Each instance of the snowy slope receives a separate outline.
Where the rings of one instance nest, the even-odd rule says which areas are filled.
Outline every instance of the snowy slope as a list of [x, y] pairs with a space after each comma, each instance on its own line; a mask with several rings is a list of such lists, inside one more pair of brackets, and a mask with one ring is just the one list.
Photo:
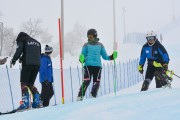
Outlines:
[[[117, 93], [117, 97], [113, 94], [108, 95], [94, 99], [87, 99], [81, 102], [67, 103], [63, 105], [52, 106], [45, 108], [28, 111], [20, 113], [17, 113], [9, 115], [0, 116], [0, 120], [40, 120], [38, 119], [47, 120], [101, 120], [99, 119], [106, 120], [179, 120], [180, 118], [180, 88], [180, 80], [174, 76], [174, 81], [173, 79], [172, 85], [173, 89], [155, 89], [154, 81], [153, 80], [149, 90], [145, 92], [139, 92], [141, 87], [142, 83], [127, 89], [121, 91]], [[169, 65], [169, 69], [173, 69], [176, 74], [180, 75], [179, 63], [180, 59], [179, 52], [180, 52], [179, 45], [180, 45], [179, 36], [180, 26], [178, 22], [175, 28], [163, 35], [163, 44], [169, 53], [171, 60]], [[135, 53], [135, 57], [137, 55], [136, 52], [139, 51], [139, 46], [138, 49]], [[126, 48], [130, 47], [135, 50], [137, 49], [130, 46]], [[123, 51], [121, 55], [125, 54]]]
[[[142, 83], [127, 89], [121, 91], [117, 93], [117, 97], [113, 94], [108, 95], [94, 99], [87, 99], [81, 102], [67, 103], [63, 105], [52, 106], [45, 108], [28, 111], [20, 113], [17, 113], [9, 115], [0, 116], [0, 120], [40, 120], [38, 119], [47, 120], [101, 120], [99, 119], [106, 120], [160, 120], [158, 119], [165, 120], [180, 120], [180, 92], [180, 79], [174, 77], [172, 84], [173, 89], [155, 89], [154, 81], [153, 80], [149, 90], [145, 92], [139, 92], [141, 87]], [[179, 63], [180, 59], [179, 52], [180, 51], [179, 46], [180, 45], [179, 36], [180, 26], [178, 22], [175, 28], [163, 35], [163, 44], [166, 48], [169, 53], [171, 60], [169, 65], [169, 69], [173, 69], [176, 74], [180, 75]], [[135, 57], [137, 55], [136, 52], [139, 53], [139, 46], [138, 49], [135, 53]], [[133, 45], [126, 47], [132, 47]], [[136, 48], [132, 48], [136, 50]], [[122, 53], [122, 55], [126, 53]]]
[[152, 89], [146, 92], [139, 92], [139, 87], [140, 89], [141, 84], [139, 84], [135, 86], [125, 90], [118, 92], [117, 97], [113, 94], [97, 98], [98, 99], [88, 99], [81, 102], [68, 103], [68, 104], [53, 106], [48, 107], [24, 112], [20, 113], [17, 113], [9, 115], [0, 116], [0, 120], [40, 120], [38, 119], [47, 120], [160, 120], [158, 119], [167, 120], [179, 120], [180, 118], [180, 108], [179, 110], [180, 104], [180, 91], [179, 93], [180, 88], [168, 89]]
[[[41, 120], [39, 119], [46, 120], [179, 120], [180, 118], [180, 86], [180, 79], [174, 77], [172, 84], [173, 89], [155, 89], [154, 79], [148, 91], [144, 92], [139, 92], [141, 87], [142, 83], [127, 89], [121, 91], [117, 93], [117, 97], [113, 94], [108, 95], [94, 99], [87, 99], [81, 102], [67, 103], [63, 105], [52, 106], [45, 108], [28, 111], [20, 113], [10, 114], [12, 115], [6, 115], [0, 116], [0, 120]], [[164, 27], [166, 28], [159, 29], [158, 33], [163, 33], [163, 44], [167, 50], [169, 54], [171, 60], [169, 65], [169, 69], [173, 69], [176, 74], [180, 75], [179, 63], [180, 59], [180, 46], [179, 48], [180, 42], [179, 32], [180, 30], [180, 23], [176, 21], [175, 22]], [[139, 57], [141, 46], [133, 44], [126, 45], [119, 45], [119, 56], [118, 61], [126, 61], [126, 60]], [[64, 63], [64, 67], [67, 68], [72, 64], [75, 68], [79, 64], [78, 60], [78, 56], [73, 57], [68, 54]], [[59, 68], [59, 58], [53, 58], [54, 68]], [[13, 68], [19, 68], [18, 64]], [[1, 68], [6, 66], [0, 66]], [[2, 87], [0, 91], [3, 91]], [[9, 64], [10, 57], [8, 61]]]

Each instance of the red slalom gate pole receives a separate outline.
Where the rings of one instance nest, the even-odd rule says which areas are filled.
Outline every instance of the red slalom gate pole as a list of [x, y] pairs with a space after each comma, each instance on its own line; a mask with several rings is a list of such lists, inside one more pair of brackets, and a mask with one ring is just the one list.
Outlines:
[[60, 50], [60, 69], [61, 79], [62, 93], [62, 104], [64, 104], [64, 84], [63, 71], [63, 67], [62, 58], [63, 60], [62, 53], [62, 39], [61, 28], [60, 17], [58, 20], [58, 24], [59, 36]]

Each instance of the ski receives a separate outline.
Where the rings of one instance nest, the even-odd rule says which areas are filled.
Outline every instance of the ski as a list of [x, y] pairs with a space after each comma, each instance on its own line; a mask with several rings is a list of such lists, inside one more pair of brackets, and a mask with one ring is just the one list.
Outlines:
[[[26, 109], [21, 110], [15, 109], [11, 111], [7, 112], [4, 113], [0, 112], [0, 115], [4, 115], [16, 113], [21, 112], [32, 110], [42, 108], [44, 107], [34, 108], [31, 107]], [[53, 106], [55, 106], [54, 104]]]
[[17, 109], [7, 112], [4, 113], [0, 112], [0, 115], [13, 114], [13, 113], [22, 112], [26, 111], [33, 110], [33, 108], [27, 108], [29, 109], [19, 110]]
[[3, 115], [15, 113], [17, 112], [17, 109], [7, 112], [4, 113], [0, 112], [0, 115]]

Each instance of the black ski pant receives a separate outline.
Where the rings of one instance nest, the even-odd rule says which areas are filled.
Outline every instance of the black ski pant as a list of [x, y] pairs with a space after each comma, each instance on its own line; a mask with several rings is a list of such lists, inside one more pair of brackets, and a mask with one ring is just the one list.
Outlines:
[[36, 79], [39, 69], [39, 65], [23, 65], [22, 67], [20, 80], [21, 84], [22, 96], [26, 93], [28, 92], [28, 88], [30, 89], [33, 95], [37, 93], [39, 94], [38, 90], [37, 89], [34, 85], [34, 83]]
[[[155, 75], [153, 74], [157, 71], [160, 72], [162, 72], [162, 68], [160, 67], [156, 67], [149, 65], [148, 64], [145, 78], [145, 80], [149, 80], [152, 81], [152, 79], [153, 79]], [[162, 84], [160, 80], [157, 80], [155, 77], [156, 87], [157, 88], [161, 88], [162, 86]], [[150, 83], [149, 82], [149, 84], [150, 84]]]
[[50, 99], [51, 99], [54, 93], [53, 88], [52, 82], [45, 81], [45, 82], [40, 83], [42, 84], [42, 87], [40, 99], [43, 101], [43, 107], [45, 107], [49, 106]]
[[101, 72], [102, 68], [97, 66], [84, 66], [84, 79], [79, 91], [78, 96], [79, 97], [84, 97], [87, 89], [91, 81], [92, 76], [93, 78], [93, 85], [91, 91], [91, 95], [94, 97], [98, 96], [97, 95], [98, 90], [99, 88], [101, 76]]

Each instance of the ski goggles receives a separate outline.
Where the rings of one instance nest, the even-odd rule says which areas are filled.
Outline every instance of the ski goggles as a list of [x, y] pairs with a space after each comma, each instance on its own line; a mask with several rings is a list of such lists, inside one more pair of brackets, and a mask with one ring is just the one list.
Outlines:
[[154, 40], [157, 38], [154, 36], [148, 36], [150, 37], [146, 37], [147, 41]]

